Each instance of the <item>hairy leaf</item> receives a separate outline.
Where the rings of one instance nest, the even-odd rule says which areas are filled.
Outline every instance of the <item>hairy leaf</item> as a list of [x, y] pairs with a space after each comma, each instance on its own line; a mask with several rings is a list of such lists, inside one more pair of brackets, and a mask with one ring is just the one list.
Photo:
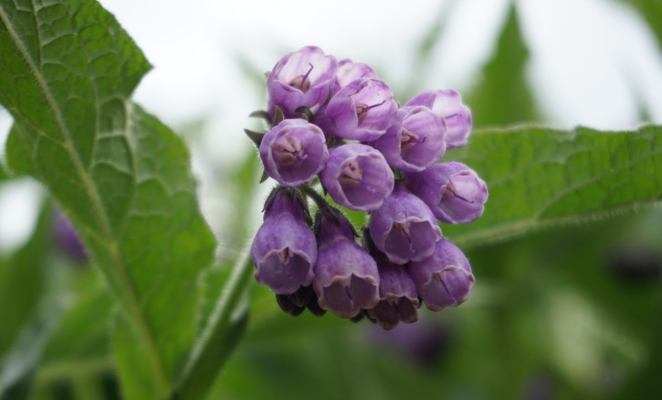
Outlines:
[[188, 150], [173, 132], [128, 99], [138, 82], [150, 67], [143, 55], [113, 17], [92, 0], [16, 1], [0, 2], [0, 101], [16, 120], [6, 147], [10, 168], [33, 175], [44, 183], [74, 223], [122, 308], [114, 332], [115, 352], [125, 396], [129, 398], [162, 398], [168, 395], [195, 338], [196, 276], [212, 261], [214, 238], [199, 212], [195, 194], [196, 184], [190, 172]]
[[520, 127], [502, 130], [484, 130], [475, 132], [466, 148], [451, 152], [447, 158], [463, 161], [475, 168], [488, 185], [490, 194], [484, 215], [474, 223], [454, 226], [444, 225], [444, 231], [452, 239], [464, 245], [473, 245], [502, 240], [544, 227], [592, 220], [653, 205], [662, 199], [662, 127], [649, 126], [633, 132], [602, 132], [586, 128], [564, 131], [535, 127]]

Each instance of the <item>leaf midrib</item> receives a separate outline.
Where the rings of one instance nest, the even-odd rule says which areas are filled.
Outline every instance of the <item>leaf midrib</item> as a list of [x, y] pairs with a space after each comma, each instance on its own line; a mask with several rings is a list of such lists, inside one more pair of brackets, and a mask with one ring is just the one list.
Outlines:
[[[65, 136], [65, 140], [62, 144], [74, 166], [77, 173], [82, 182], [86, 193], [94, 209], [94, 214], [103, 231], [102, 234], [105, 240], [98, 240], [99, 244], [105, 246], [112, 259], [116, 270], [102, 269], [109, 279], [117, 285], [110, 285], [120, 292], [116, 294], [133, 321], [145, 346], [156, 380], [161, 397], [170, 392], [170, 386], [166, 377], [164, 365], [152, 333], [142, 311], [135, 288], [132, 283], [126, 266], [121, 256], [116, 238], [113, 236], [108, 217], [103, 207], [100, 196], [94, 183], [86, 170], [78, 153], [73, 146], [72, 135], [65, 123], [60, 109], [43, 75], [30, 56], [25, 46], [19, 37], [4, 9], [0, 7], [0, 18], [20, 55], [21, 55], [42, 92], [54, 117], [59, 128]], [[36, 8], [32, 0], [31, 4], [35, 18], [35, 30], [39, 32], [36, 16]], [[112, 272], [116, 272], [115, 279], [111, 279]], [[37, 43], [41, 50], [41, 42]], [[97, 121], [100, 116], [96, 114]], [[127, 120], [131, 115], [126, 115]]]

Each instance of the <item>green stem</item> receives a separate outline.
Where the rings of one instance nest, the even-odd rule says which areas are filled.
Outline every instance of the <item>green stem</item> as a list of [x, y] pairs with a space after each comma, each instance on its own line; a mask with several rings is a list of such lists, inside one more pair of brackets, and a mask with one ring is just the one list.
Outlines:
[[313, 189], [307, 186], [303, 186], [298, 189], [303, 193], [303, 194], [311, 198], [317, 205], [320, 210], [332, 208], [323, 196]]
[[[220, 296], [208, 321], [194, 346], [175, 390], [175, 398], [188, 399], [203, 398], [211, 387], [222, 366], [227, 359], [240, 337], [247, 322], [247, 311], [239, 308], [241, 300], [249, 284], [253, 269], [251, 267], [252, 261], [247, 248], [242, 252], [234, 265], [230, 276]], [[236, 311], [240, 311], [238, 317]]]

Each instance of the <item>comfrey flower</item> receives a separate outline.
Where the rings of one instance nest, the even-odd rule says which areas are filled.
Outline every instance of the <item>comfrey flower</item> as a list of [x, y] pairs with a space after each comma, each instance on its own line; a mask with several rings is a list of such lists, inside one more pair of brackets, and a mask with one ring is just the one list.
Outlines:
[[399, 110], [398, 115], [393, 124], [384, 135], [371, 144], [382, 152], [391, 166], [407, 172], [421, 171], [437, 161], [444, 154], [446, 147], [445, 140], [445, 127], [441, 118], [425, 107], [419, 106], [415, 107], [404, 107]]
[[436, 217], [443, 222], [453, 224], [471, 222], [482, 215], [488, 196], [487, 184], [470, 168], [461, 162], [447, 162], [433, 165], [421, 173], [407, 174], [407, 187], [428, 205]]
[[386, 199], [380, 208], [372, 213], [369, 224], [370, 235], [376, 247], [386, 255], [392, 263], [402, 264], [412, 261], [419, 261], [430, 256], [434, 250], [435, 244], [442, 236], [441, 231], [434, 216], [428, 207], [423, 201], [400, 186], [393, 191], [391, 196]]
[[315, 266], [315, 277], [313, 281], [313, 286], [318, 296], [320, 306], [341, 317], [350, 318], [356, 316], [363, 309], [374, 307], [379, 300], [379, 275], [375, 261], [368, 253], [355, 242], [355, 233], [349, 221], [340, 214], [322, 211], [318, 215], [316, 222], [316, 233], [319, 246], [319, 252], [317, 262]]
[[320, 128], [302, 119], [285, 119], [268, 131], [263, 137], [259, 147], [259, 153], [267, 174], [285, 186], [299, 186], [310, 182], [322, 169], [325, 165], [329, 156], [324, 134]]
[[276, 295], [277, 302], [280, 308], [285, 312], [294, 316], [299, 316], [306, 308], [315, 315], [320, 316], [327, 312], [319, 306], [317, 296], [311, 285], [301, 287], [293, 293], [288, 295]]
[[334, 86], [334, 93], [356, 80], [367, 78], [377, 78], [376, 74], [372, 68], [366, 64], [354, 62], [348, 59], [344, 59], [339, 62], [336, 74]]
[[345, 139], [364, 141], [372, 141], [383, 135], [390, 126], [397, 111], [397, 106], [390, 88], [385, 82], [375, 79], [359, 79], [351, 82], [334, 94], [327, 106], [321, 109], [315, 120], [327, 133]]
[[409, 265], [410, 273], [416, 285], [420, 297], [427, 307], [435, 312], [444, 308], [461, 304], [467, 299], [475, 281], [469, 262], [461, 250], [445, 238], [437, 242], [432, 256], [419, 262], [413, 262]]
[[317, 258], [317, 245], [313, 233], [305, 222], [306, 206], [297, 194], [287, 189], [274, 191], [266, 203], [264, 222], [257, 233], [252, 246], [252, 256], [256, 269], [255, 276], [257, 281], [268, 286], [277, 294], [289, 294], [293, 293], [302, 286], [310, 285], [313, 279], [313, 266]]
[[269, 105], [272, 112], [275, 106], [280, 107], [288, 117], [298, 115], [298, 111], [301, 107], [314, 108], [326, 101], [334, 83], [336, 73], [337, 63], [334, 57], [326, 55], [320, 48], [313, 46], [308, 46], [288, 54], [278, 62], [268, 76], [267, 84], [269, 96]]
[[372, 242], [369, 235], [365, 233], [364, 238], [365, 244], [378, 266], [380, 281], [379, 301], [374, 308], [367, 310], [366, 314], [369, 319], [388, 330], [392, 329], [401, 321], [405, 323], [412, 323], [417, 321], [418, 317], [417, 309], [419, 308], [420, 304], [416, 287], [414, 282], [409, 274], [407, 266], [399, 265], [391, 263], [386, 256], [377, 249]]
[[394, 176], [383, 155], [372, 147], [362, 144], [345, 144], [331, 150], [329, 159], [320, 176], [322, 184], [325, 189], [337, 203], [350, 209], [367, 211], [379, 208], [392, 191], [394, 186]]
[[454, 90], [440, 90], [436, 91], [426, 92], [417, 95], [407, 102], [405, 106], [424, 106], [430, 109], [442, 119], [446, 127], [446, 143], [448, 149], [453, 148], [462, 147], [466, 145], [472, 126], [472, 115], [470, 110], [462, 102], [461, 94]]
[[[434, 311], [465, 302], [475, 280], [467, 259], [457, 247], [443, 237], [439, 223], [466, 223], [483, 214], [488, 187], [471, 168], [458, 162], [438, 163], [447, 150], [466, 145], [471, 128], [471, 113], [454, 90], [442, 90], [420, 93], [399, 109], [389, 85], [378, 79], [371, 66], [345, 59], [340, 62], [317, 47], [309, 46], [284, 56], [268, 75], [268, 109], [253, 112], [251, 116], [264, 118], [270, 127], [263, 133], [246, 130], [247, 135], [257, 145], [264, 169], [263, 180], [270, 176], [279, 183], [265, 203], [264, 220], [251, 247], [256, 280], [272, 289], [281, 310], [296, 317], [306, 310], [317, 316], [329, 313], [356, 322], [365, 319], [386, 329], [416, 321], [421, 302]], [[338, 206], [370, 214], [368, 226], [362, 226], [360, 236], [341, 210], [331, 206], [329, 196]], [[318, 211], [313, 227], [308, 214], [308, 203], [312, 199]]]

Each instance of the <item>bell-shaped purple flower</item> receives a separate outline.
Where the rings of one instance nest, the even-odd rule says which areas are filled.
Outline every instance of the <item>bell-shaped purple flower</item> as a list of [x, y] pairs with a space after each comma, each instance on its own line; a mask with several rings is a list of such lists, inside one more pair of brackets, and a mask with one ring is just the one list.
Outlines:
[[349, 59], [343, 59], [338, 63], [333, 92], [335, 93], [342, 88], [354, 81], [366, 78], [378, 78], [375, 72], [371, 67], [366, 64], [357, 62], [353, 62]]
[[269, 96], [269, 107], [272, 112], [275, 106], [281, 107], [286, 116], [292, 117], [297, 114], [296, 110], [301, 107], [314, 108], [320, 105], [328, 99], [335, 79], [337, 63], [334, 57], [326, 54], [319, 48], [314, 46], [307, 46], [288, 54], [278, 61], [268, 76], [267, 85]]
[[407, 174], [407, 187], [428, 205], [436, 217], [443, 222], [451, 224], [471, 222], [482, 215], [488, 196], [487, 184], [470, 168], [461, 162], [449, 162], [436, 164], [419, 173]]
[[419, 261], [428, 257], [434, 252], [435, 243], [443, 236], [434, 216], [428, 207], [423, 201], [400, 186], [398, 186], [384, 202], [382, 206], [372, 213], [369, 224], [370, 235], [376, 247], [388, 257], [391, 262], [398, 264], [404, 264], [410, 261]]
[[433, 255], [425, 260], [410, 263], [409, 272], [415, 282], [419, 296], [429, 309], [438, 311], [446, 307], [456, 306], [466, 301], [475, 282], [475, 278], [467, 258], [459, 248], [445, 238], [437, 242]]
[[293, 191], [286, 189], [277, 190], [268, 200], [265, 206], [265, 213], [264, 222], [256, 234], [252, 247], [252, 256], [256, 269], [255, 276], [257, 281], [268, 286], [277, 294], [292, 294], [302, 286], [310, 285], [313, 278], [313, 266], [317, 258], [317, 247], [314, 235], [310, 228], [305, 223], [306, 207], [302, 200]]
[[317, 263], [315, 264], [313, 286], [318, 298], [319, 305], [341, 317], [350, 318], [357, 316], [362, 310], [374, 307], [379, 300], [379, 274], [374, 260], [366, 251], [355, 242], [353, 229], [347, 219], [338, 212], [332, 214], [327, 211], [319, 213], [316, 223], [316, 230], [319, 246]]
[[311, 313], [317, 316], [324, 315], [326, 311], [319, 307], [317, 296], [312, 286], [302, 286], [292, 294], [286, 295], [276, 295], [276, 299], [279, 306], [283, 311], [291, 315], [296, 316], [300, 315], [307, 307]]
[[85, 264], [89, 259], [87, 252], [77, 233], [69, 220], [60, 212], [56, 212], [54, 220], [54, 232], [55, 240], [59, 249], [72, 261], [78, 264]]
[[457, 91], [449, 89], [450, 90], [440, 90], [420, 93], [407, 102], [405, 106], [424, 106], [430, 109], [436, 114], [442, 118], [446, 127], [446, 132], [445, 140], [447, 149], [462, 147], [466, 145], [472, 126], [472, 115], [470, 109], [462, 103], [461, 95]]
[[322, 169], [326, 163], [329, 156], [324, 134], [320, 128], [302, 119], [285, 119], [266, 133], [261, 141], [259, 151], [266, 173], [284, 186], [299, 186], [310, 182]]
[[332, 149], [327, 163], [320, 175], [321, 181], [325, 189], [337, 203], [351, 209], [368, 211], [377, 209], [392, 192], [394, 185], [394, 175], [383, 155], [373, 147], [361, 144], [346, 144]]
[[327, 134], [331, 133], [342, 138], [363, 141], [372, 141], [383, 135], [391, 124], [397, 110], [397, 105], [393, 97], [393, 92], [384, 81], [373, 79], [359, 79], [351, 82], [341, 89], [332, 97], [327, 106], [320, 110], [315, 121]]
[[440, 117], [426, 107], [420, 106], [404, 107], [398, 111], [398, 117], [385, 134], [370, 144], [382, 152], [390, 165], [401, 170], [411, 172], [423, 170], [440, 159], [445, 152], [446, 147], [445, 140], [445, 127]]
[[371, 253], [377, 263], [380, 277], [380, 300], [374, 308], [367, 310], [367, 314], [368, 318], [388, 330], [393, 328], [401, 321], [405, 323], [412, 323], [417, 321], [418, 317], [417, 310], [419, 306], [419, 300], [415, 284], [407, 271], [407, 266], [393, 264], [383, 255], [379, 256]]

